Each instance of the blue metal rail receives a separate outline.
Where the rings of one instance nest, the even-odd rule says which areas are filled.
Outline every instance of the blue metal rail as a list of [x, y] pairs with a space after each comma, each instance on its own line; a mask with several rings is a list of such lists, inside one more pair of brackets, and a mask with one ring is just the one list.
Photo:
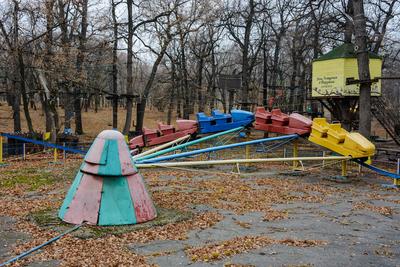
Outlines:
[[85, 155], [87, 151], [85, 151], [68, 147], [55, 144], [42, 141], [38, 140], [31, 139], [23, 137], [12, 135], [5, 133], [0, 133], [0, 135], [5, 137], [9, 139], [13, 139], [18, 140], [29, 143], [31, 143], [44, 146], [44, 147], [48, 147], [57, 149], [62, 150], [73, 153]]
[[376, 172], [381, 175], [389, 177], [395, 179], [400, 179], [400, 175], [395, 173], [392, 173], [390, 172], [376, 167], [368, 164], [359, 159], [355, 159], [354, 161], [363, 166], [364, 167], [365, 167]]
[[79, 225], [77, 225], [63, 233], [49, 240], [44, 243], [33, 248], [29, 250], [24, 252], [17, 256], [7, 261], [0, 264], [0, 267], [5, 266], [14, 262], [25, 257], [38, 250], [50, 244], [68, 234], [78, 229], [83, 225], [81, 224]]

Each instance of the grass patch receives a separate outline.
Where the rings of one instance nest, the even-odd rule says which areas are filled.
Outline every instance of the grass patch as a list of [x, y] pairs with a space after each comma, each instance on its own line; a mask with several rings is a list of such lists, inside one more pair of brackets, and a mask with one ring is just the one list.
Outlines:
[[48, 185], [52, 185], [58, 182], [69, 180], [74, 177], [79, 167], [79, 162], [71, 162], [71, 164], [65, 165], [60, 166], [50, 165], [46, 163], [37, 165], [38, 166], [33, 167], [29, 161], [23, 167], [15, 166], [10, 165], [11, 169], [6, 169], [1, 171], [0, 180], [0, 189], [4, 189], [20, 187], [27, 191], [36, 191], [42, 187]]
[[27, 190], [31, 191], [35, 191], [41, 187], [46, 185], [50, 185], [54, 183], [55, 179], [52, 173], [48, 172], [47, 170], [32, 168], [25, 168], [20, 170], [10, 171], [6, 171], [2, 173], [2, 178], [0, 181], [0, 188], [12, 188], [17, 186], [22, 185], [27, 188]]
[[[190, 219], [194, 216], [192, 212], [175, 210], [176, 209], [157, 208], [158, 217], [151, 221], [139, 224], [132, 225], [112, 226], [94, 226], [86, 225], [83, 227], [72, 233], [73, 236], [84, 239], [91, 238], [100, 238], [109, 235], [118, 235], [126, 233], [150, 228], [178, 222]], [[43, 210], [41, 211], [30, 214], [29, 218], [40, 227], [44, 229], [54, 230], [61, 233], [73, 227], [71, 226], [73, 225], [65, 223], [58, 218], [57, 214], [58, 210]]]
[[59, 226], [63, 224], [64, 226], [68, 226], [68, 224], [62, 222], [57, 216], [57, 211], [46, 209], [45, 210], [41, 210], [34, 213], [30, 214], [29, 218], [34, 221], [37, 225], [43, 228], [46, 228], [52, 226]]

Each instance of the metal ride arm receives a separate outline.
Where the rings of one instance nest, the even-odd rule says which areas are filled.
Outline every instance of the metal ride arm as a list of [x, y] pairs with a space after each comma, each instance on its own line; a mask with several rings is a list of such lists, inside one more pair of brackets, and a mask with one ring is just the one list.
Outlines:
[[232, 144], [224, 145], [220, 146], [201, 149], [187, 152], [183, 153], [156, 158], [144, 160], [140, 159], [136, 162], [141, 163], [153, 163], [168, 160], [196, 155], [198, 154], [211, 152], [220, 150], [233, 148], [236, 147], [244, 146], [261, 143], [273, 141], [284, 140], [291, 140], [296, 139], [299, 137], [297, 134], [282, 136], [277, 137], [267, 138]]
[[348, 160], [352, 158], [348, 156], [331, 156], [329, 157], [298, 157], [292, 158], [272, 158], [250, 159], [239, 159], [223, 160], [201, 161], [174, 162], [158, 163], [148, 163], [144, 164], [140, 163], [134, 165], [138, 168], [144, 168], [167, 167], [175, 167], [188, 166], [211, 165], [222, 165], [226, 164], [247, 163], [251, 163], [274, 162], [283, 162], [287, 161], [288, 162], [293, 161], [291, 162], [300, 161], [310, 161], [333, 160]]
[[400, 179], [400, 174], [392, 173], [390, 172], [376, 167], [368, 164], [359, 159], [355, 159], [353, 160], [362, 166], [374, 171], [381, 175], [389, 177], [395, 179]]
[[149, 155], [146, 155], [142, 157], [134, 159], [137, 161], [143, 161], [143, 160], [152, 158], [171, 152], [181, 148], [200, 143], [217, 137], [245, 129], [242, 125], [241, 127], [239, 127], [222, 132], [217, 133], [212, 135], [203, 137], [199, 139], [195, 140], [173, 147], [168, 148]]
[[141, 153], [132, 157], [132, 159], [137, 159], [145, 156], [156, 152], [162, 149], [163, 149], [187, 139], [190, 138], [190, 135], [187, 135], [182, 137], [167, 143], [161, 145], [143, 152], [144, 153]]

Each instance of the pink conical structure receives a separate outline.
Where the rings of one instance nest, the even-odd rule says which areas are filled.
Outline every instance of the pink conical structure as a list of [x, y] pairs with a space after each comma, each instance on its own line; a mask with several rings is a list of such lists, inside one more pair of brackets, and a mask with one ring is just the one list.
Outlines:
[[86, 155], [78, 173], [69, 191], [59, 212], [59, 217], [64, 221], [69, 223], [78, 224], [85, 222], [97, 225], [114, 225], [133, 224], [140, 223], [154, 219], [157, 215], [152, 201], [147, 191], [142, 177], [133, 164], [128, 147], [125, 142], [124, 137], [120, 132], [113, 130], [105, 130], [98, 135]]

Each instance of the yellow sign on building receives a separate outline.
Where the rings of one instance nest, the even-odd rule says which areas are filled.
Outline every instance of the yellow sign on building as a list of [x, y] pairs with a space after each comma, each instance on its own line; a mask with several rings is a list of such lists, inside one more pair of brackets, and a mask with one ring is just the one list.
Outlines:
[[[346, 85], [346, 79], [351, 78], [358, 79], [358, 68], [356, 55], [354, 52], [354, 46], [351, 44], [343, 44], [317, 59], [312, 63], [312, 97], [334, 97], [359, 96], [359, 84]], [[382, 60], [377, 54], [369, 53], [370, 61], [370, 78], [381, 77], [382, 71]], [[381, 96], [381, 81], [379, 81], [371, 84], [371, 96]]]

